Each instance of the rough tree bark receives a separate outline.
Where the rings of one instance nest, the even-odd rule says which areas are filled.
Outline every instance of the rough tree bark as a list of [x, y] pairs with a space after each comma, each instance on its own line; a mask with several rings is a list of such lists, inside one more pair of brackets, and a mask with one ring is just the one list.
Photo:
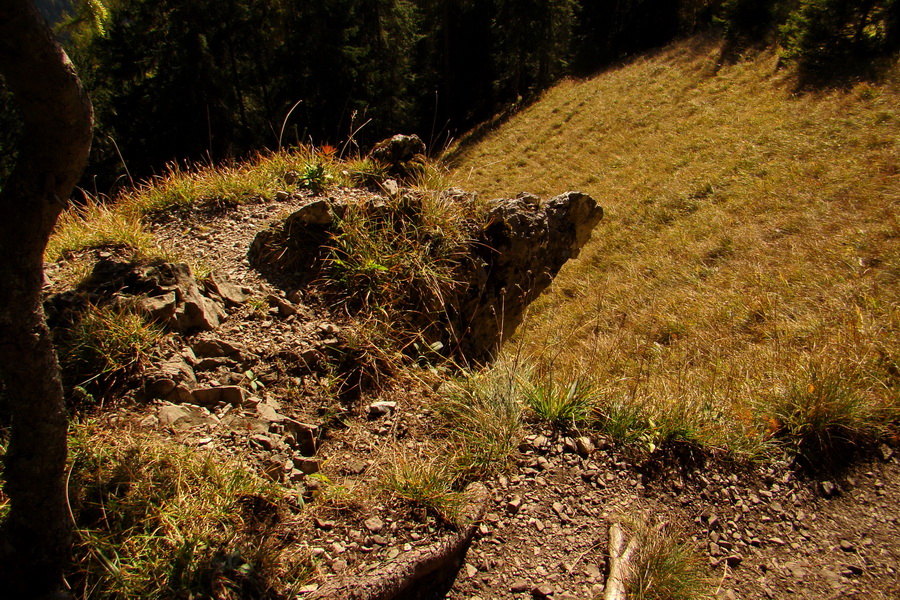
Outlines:
[[0, 193], [0, 371], [5, 385], [5, 408], [11, 419], [10, 435], [4, 462], [5, 491], [11, 507], [0, 532], [0, 589], [4, 598], [37, 598], [62, 589], [63, 570], [69, 555], [71, 534], [66, 505], [64, 473], [67, 448], [67, 424], [58, 362], [42, 310], [43, 253], [53, 226], [83, 170], [89, 152], [92, 127], [92, 107], [72, 65], [30, 0], [0, 0], [0, 71], [20, 106], [24, 128], [16, 167]]

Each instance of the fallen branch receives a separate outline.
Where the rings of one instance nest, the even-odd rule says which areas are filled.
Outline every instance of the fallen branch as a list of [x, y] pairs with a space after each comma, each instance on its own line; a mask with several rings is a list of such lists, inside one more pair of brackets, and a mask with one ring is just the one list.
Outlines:
[[604, 600], [626, 600], [626, 580], [630, 571], [630, 562], [638, 544], [638, 537], [632, 537], [625, 548], [623, 529], [619, 523], [615, 522], [610, 526], [608, 548], [610, 559], [610, 568], [605, 587]]

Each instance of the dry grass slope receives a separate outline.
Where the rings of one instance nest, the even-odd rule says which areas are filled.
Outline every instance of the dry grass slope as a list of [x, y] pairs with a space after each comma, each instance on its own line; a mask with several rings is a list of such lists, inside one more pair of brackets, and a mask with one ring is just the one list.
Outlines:
[[900, 78], [817, 93], [796, 93], [790, 70], [778, 70], [775, 54], [766, 54], [732, 65], [717, 66], [720, 47], [716, 41], [693, 39], [584, 81], [566, 81], [479, 141], [458, 151], [454, 183], [492, 197], [513, 195], [523, 190], [552, 195], [573, 188], [595, 196], [607, 213], [579, 260], [569, 264], [533, 308], [529, 319], [510, 346], [537, 361], [539, 370], [561, 379], [589, 376], [601, 389], [598, 415], [611, 431], [635, 423], [651, 443], [681, 438], [755, 455], [780, 438], [809, 453], [878, 438], [897, 417], [900, 400], [900, 210]]

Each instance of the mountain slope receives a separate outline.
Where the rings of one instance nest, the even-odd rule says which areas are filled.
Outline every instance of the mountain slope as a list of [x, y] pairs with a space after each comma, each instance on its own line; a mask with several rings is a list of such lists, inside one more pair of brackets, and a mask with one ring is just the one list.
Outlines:
[[756, 454], [785, 432], [805, 451], [833, 450], [879, 437], [898, 414], [900, 347], [900, 150], [897, 143], [900, 91], [896, 76], [879, 83], [859, 83], [846, 89], [797, 93], [790, 69], [779, 69], [777, 56], [765, 53], [734, 64], [718, 65], [719, 42], [696, 38], [583, 81], [565, 81], [484, 137], [455, 149], [455, 183], [491, 196], [510, 196], [524, 190], [548, 195], [575, 188], [595, 196], [607, 213], [579, 260], [566, 266], [511, 345], [515, 356], [538, 357], [538, 369], [551, 379], [588, 378], [601, 388], [601, 412], [610, 428], [625, 427], [649, 437], [653, 444], [670, 439], [686, 439]]

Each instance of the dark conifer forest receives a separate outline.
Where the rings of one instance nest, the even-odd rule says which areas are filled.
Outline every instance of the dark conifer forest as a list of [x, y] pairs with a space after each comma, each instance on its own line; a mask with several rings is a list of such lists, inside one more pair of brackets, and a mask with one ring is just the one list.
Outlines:
[[[877, 58], [897, 49], [898, 0], [331, 0], [315, 2], [292, 0], [42, 0], [37, 3], [53, 25], [90, 91], [96, 110], [96, 134], [85, 186], [104, 192], [117, 180], [136, 179], [163, 171], [170, 162], [216, 162], [244, 156], [253, 151], [306, 142], [334, 145], [343, 151], [365, 150], [375, 141], [396, 132], [417, 133], [434, 152], [476, 125], [521, 106], [564, 75], [587, 75], [629, 57], [707, 27], [723, 32], [735, 57], [748, 48], [777, 43], [787, 60], [797, 60], [811, 75], [862, 72]], [[15, 144], [15, 115], [5, 95], [0, 95], [0, 145], [7, 149]]]

